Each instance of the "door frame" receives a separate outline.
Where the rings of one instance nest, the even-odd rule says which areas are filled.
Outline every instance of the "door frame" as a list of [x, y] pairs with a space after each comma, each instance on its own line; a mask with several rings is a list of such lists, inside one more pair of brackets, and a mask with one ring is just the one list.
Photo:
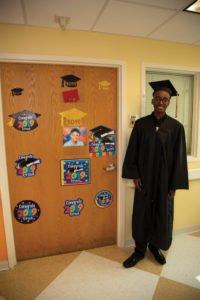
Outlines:
[[[125, 181], [122, 179], [121, 174], [123, 160], [126, 148], [126, 134], [128, 121], [127, 114], [127, 109], [125, 87], [125, 62], [123, 61], [105, 59], [93, 58], [58, 56], [10, 54], [0, 53], [0, 62], [17, 63], [28, 63], [73, 65], [105, 67], [112, 67], [118, 69], [117, 89], [118, 87], [117, 115], [117, 142], [118, 140], [117, 147], [117, 247], [125, 247], [125, 194], [126, 188]], [[3, 127], [4, 123], [3, 118], [2, 102], [1, 87], [1, 80], [0, 83], [0, 140], [2, 141], [0, 145], [0, 164], [1, 168], [0, 185], [0, 189], [2, 201], [3, 215], [8, 258], [8, 264], [11, 269], [17, 262], [16, 257], [12, 217], [10, 202], [9, 186], [8, 179], [6, 159], [5, 140]]]

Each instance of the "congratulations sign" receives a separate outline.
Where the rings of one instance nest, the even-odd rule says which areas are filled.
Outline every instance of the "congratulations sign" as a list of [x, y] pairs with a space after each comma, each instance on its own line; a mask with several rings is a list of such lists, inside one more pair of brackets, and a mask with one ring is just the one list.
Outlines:
[[19, 223], [28, 224], [35, 222], [40, 216], [40, 209], [39, 205], [35, 202], [31, 200], [23, 200], [16, 205], [14, 209], [14, 214], [15, 218]]
[[90, 159], [80, 159], [72, 160], [74, 159], [70, 159], [68, 160], [61, 160], [61, 184], [62, 186], [69, 185], [86, 184], [90, 183]]

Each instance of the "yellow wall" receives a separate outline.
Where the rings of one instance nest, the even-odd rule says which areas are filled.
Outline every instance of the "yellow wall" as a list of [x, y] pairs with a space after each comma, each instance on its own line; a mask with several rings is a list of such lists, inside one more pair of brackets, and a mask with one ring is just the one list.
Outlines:
[[[141, 67], [142, 63], [146, 63], [163, 64], [184, 67], [196, 67], [200, 68], [200, 47], [183, 44], [137, 38], [126, 36], [104, 34], [75, 31], [63, 31], [59, 29], [52, 29], [31, 27], [7, 25], [0, 25], [0, 52], [3, 53], [53, 55], [87, 57], [104, 59], [121, 60], [125, 62], [126, 66], [126, 79], [128, 112], [136, 114], [139, 114], [141, 97]], [[197, 199], [200, 192], [200, 180], [190, 182], [190, 191], [177, 191], [175, 207], [175, 229], [187, 228], [200, 225], [200, 203]], [[132, 192], [127, 195], [126, 204], [126, 237], [128, 240], [131, 236], [130, 226], [131, 222], [132, 202]], [[200, 168], [200, 163], [190, 163], [190, 168]]]
[[175, 211], [174, 228], [177, 229], [182, 229], [195, 226], [200, 224], [200, 203], [199, 199], [200, 191], [200, 181], [198, 180], [192, 180], [194, 181], [190, 181], [190, 189], [185, 191], [186, 190], [178, 190], [176, 195], [175, 202]]

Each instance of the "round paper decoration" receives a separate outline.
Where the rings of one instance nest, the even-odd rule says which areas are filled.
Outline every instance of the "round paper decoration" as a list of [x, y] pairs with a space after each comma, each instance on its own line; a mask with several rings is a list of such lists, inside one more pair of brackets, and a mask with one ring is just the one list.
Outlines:
[[40, 217], [40, 213], [41, 213], [39, 205], [35, 202], [31, 200], [23, 200], [16, 205], [14, 209], [14, 215], [16, 219], [19, 223], [26, 224], [30, 224], [34, 222]]
[[95, 202], [98, 207], [103, 208], [109, 207], [111, 205], [113, 198], [112, 194], [108, 191], [103, 191], [105, 190], [101, 191], [97, 194], [96, 194], [95, 198]]

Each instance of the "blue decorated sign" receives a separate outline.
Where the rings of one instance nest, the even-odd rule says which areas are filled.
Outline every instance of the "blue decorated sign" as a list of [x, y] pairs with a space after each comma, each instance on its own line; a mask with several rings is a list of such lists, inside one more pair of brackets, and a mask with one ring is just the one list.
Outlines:
[[68, 160], [61, 160], [61, 184], [62, 186], [69, 185], [86, 184], [90, 183], [90, 159], [78, 159], [72, 160], [74, 159], [70, 159]]

